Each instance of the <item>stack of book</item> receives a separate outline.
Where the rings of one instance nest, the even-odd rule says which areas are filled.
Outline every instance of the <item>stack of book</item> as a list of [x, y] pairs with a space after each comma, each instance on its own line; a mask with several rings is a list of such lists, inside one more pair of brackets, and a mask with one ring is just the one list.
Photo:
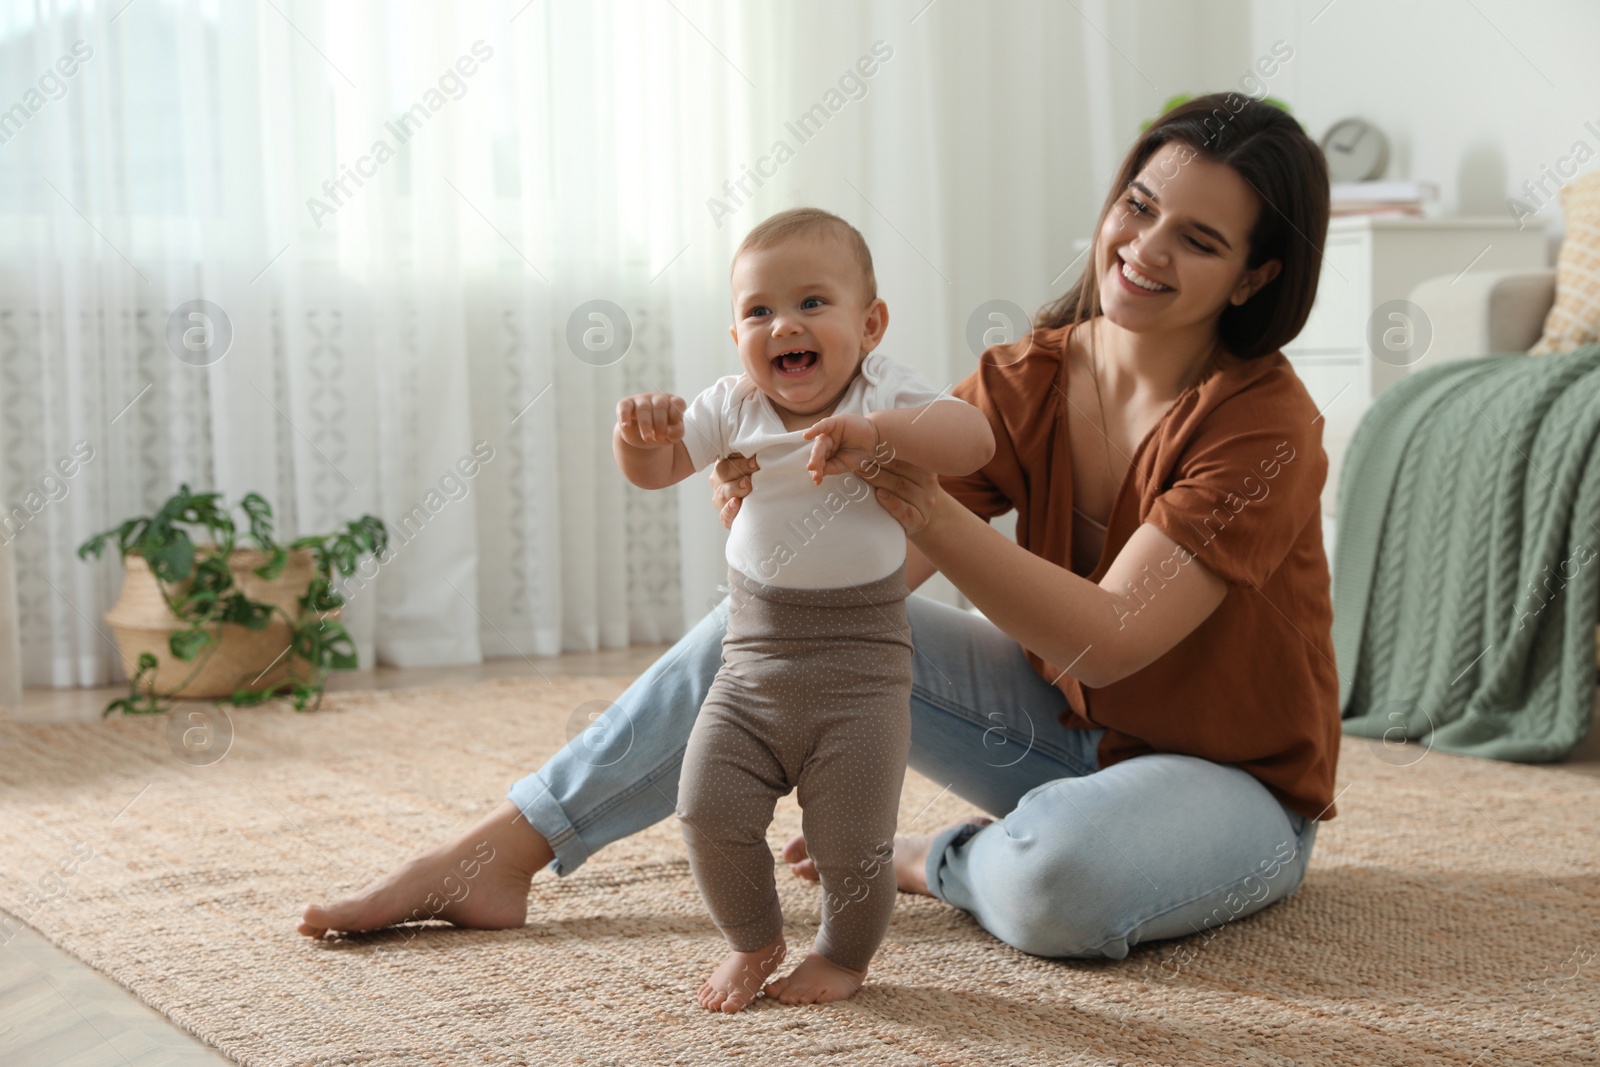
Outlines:
[[1423, 203], [1438, 200], [1439, 189], [1435, 183], [1418, 180], [1377, 180], [1379, 181], [1337, 182], [1331, 185], [1331, 213], [1333, 217], [1356, 215], [1400, 215], [1421, 216], [1425, 214]]

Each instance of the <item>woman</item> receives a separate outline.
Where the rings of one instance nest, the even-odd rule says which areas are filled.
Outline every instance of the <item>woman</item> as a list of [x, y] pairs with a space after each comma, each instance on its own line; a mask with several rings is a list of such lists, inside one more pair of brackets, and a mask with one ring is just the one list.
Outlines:
[[[952, 903], [1016, 949], [1043, 956], [1124, 958], [1134, 943], [1198, 933], [1287, 897], [1303, 880], [1319, 820], [1331, 817], [1339, 732], [1328, 573], [1318, 504], [1327, 469], [1317, 408], [1279, 350], [1301, 330], [1314, 300], [1328, 216], [1328, 179], [1322, 153], [1286, 112], [1231, 93], [1180, 105], [1153, 125], [1128, 154], [1102, 212], [1090, 264], [1025, 339], [992, 349], [954, 392], [987, 413], [997, 441], [995, 459], [971, 477], [941, 479], [892, 461], [872, 478], [879, 501], [906, 527], [910, 586], [939, 570], [982, 611], [984, 618], [919, 597], [907, 599], [915, 656], [911, 766], [992, 816], [896, 839], [897, 886]], [[568, 875], [596, 849], [673, 814], [683, 747], [719, 661], [728, 608], [723, 602], [619, 697], [620, 728], [575, 742], [510, 790], [508, 801], [463, 836], [416, 858], [339, 904], [307, 907], [300, 931], [363, 930], [428, 915], [475, 928], [522, 925], [531, 876], [545, 865]], [[723, 521], [731, 524], [753, 465], [722, 462], [712, 476]], [[794, 874], [815, 878], [800, 836], [783, 850]], [[1015, 543], [987, 522], [1016, 508]]]

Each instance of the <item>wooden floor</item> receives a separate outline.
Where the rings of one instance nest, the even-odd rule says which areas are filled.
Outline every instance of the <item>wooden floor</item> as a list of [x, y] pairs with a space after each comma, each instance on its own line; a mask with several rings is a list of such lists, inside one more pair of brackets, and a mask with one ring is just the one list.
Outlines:
[[[179, 1029], [120, 986], [71, 957], [25, 926], [11, 941], [0, 946], [0, 1063], [8, 1067], [150, 1067], [230, 1064], [225, 1057]], [[386, 668], [336, 675], [330, 689], [377, 689], [468, 684], [492, 678], [533, 674], [580, 676], [635, 676], [656, 660], [670, 646], [660, 645], [538, 659], [504, 659], [470, 667], [401, 670]], [[61, 723], [97, 721], [104, 704], [123, 690], [29, 690], [16, 720]], [[1597, 722], [1584, 744], [1562, 766], [1600, 777], [1600, 726]]]

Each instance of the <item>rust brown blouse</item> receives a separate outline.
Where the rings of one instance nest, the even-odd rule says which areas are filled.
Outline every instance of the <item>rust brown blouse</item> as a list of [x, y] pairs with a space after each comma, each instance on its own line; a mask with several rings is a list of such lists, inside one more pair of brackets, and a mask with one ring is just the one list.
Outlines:
[[[1310, 818], [1333, 819], [1335, 773], [1341, 734], [1332, 633], [1330, 575], [1322, 535], [1320, 500], [1328, 469], [1317, 407], [1285, 356], [1276, 352], [1253, 361], [1228, 360], [1178, 398], [1141, 442], [1116, 497], [1099, 562], [1085, 578], [1098, 584], [1134, 530], [1147, 521], [1163, 530], [1180, 548], [1125, 589], [1118, 617], [1135, 616], [1185, 564], [1196, 558], [1229, 585], [1220, 607], [1165, 655], [1119, 682], [1093, 690], [1027, 649], [1034, 670], [1063, 689], [1070, 707], [1059, 718], [1066, 728], [1106, 728], [1098, 752], [1102, 767], [1150, 752], [1182, 753], [1241, 767], [1293, 810]], [[997, 446], [992, 461], [970, 476], [940, 478], [954, 498], [986, 520], [1017, 509], [1016, 540], [1030, 552], [1071, 570], [1073, 489], [1066, 400], [1065, 343], [1069, 327], [1036, 332], [990, 352], [952, 392], [986, 412]]]

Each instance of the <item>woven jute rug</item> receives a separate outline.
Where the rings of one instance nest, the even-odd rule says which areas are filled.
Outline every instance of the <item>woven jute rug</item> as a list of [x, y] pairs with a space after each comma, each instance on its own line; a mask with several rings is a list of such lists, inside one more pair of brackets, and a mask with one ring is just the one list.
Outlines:
[[[1340, 816], [1320, 829], [1308, 878], [1294, 897], [1207, 935], [1139, 946], [1126, 961], [1053, 960], [1027, 956], [992, 937], [966, 914], [933, 899], [903, 894], [866, 988], [848, 1003], [794, 1008], [762, 1000], [736, 1016], [703, 1012], [692, 997], [725, 948], [700, 903], [673, 818], [605, 849], [569, 878], [536, 877], [526, 927], [492, 933], [436, 925], [316, 942], [294, 933], [300, 904], [345, 892], [474, 821], [588, 721], [588, 710], [621, 692], [627, 679], [525, 679], [450, 689], [332, 694], [317, 714], [265, 708], [233, 712], [230, 729], [203, 704], [167, 716], [81, 725], [0, 727], [0, 906], [242, 1064], [982, 1064], [1465, 1064], [1600, 1064], [1600, 849], [1600, 780], [1557, 768], [1509, 765], [1347, 738], [1340, 764]], [[922, 832], [974, 811], [938, 784], [908, 774], [900, 822]], [[817, 888], [778, 871], [785, 913], [803, 917], [815, 909]], [[776, 847], [800, 826], [793, 796], [782, 802], [768, 839]]]

